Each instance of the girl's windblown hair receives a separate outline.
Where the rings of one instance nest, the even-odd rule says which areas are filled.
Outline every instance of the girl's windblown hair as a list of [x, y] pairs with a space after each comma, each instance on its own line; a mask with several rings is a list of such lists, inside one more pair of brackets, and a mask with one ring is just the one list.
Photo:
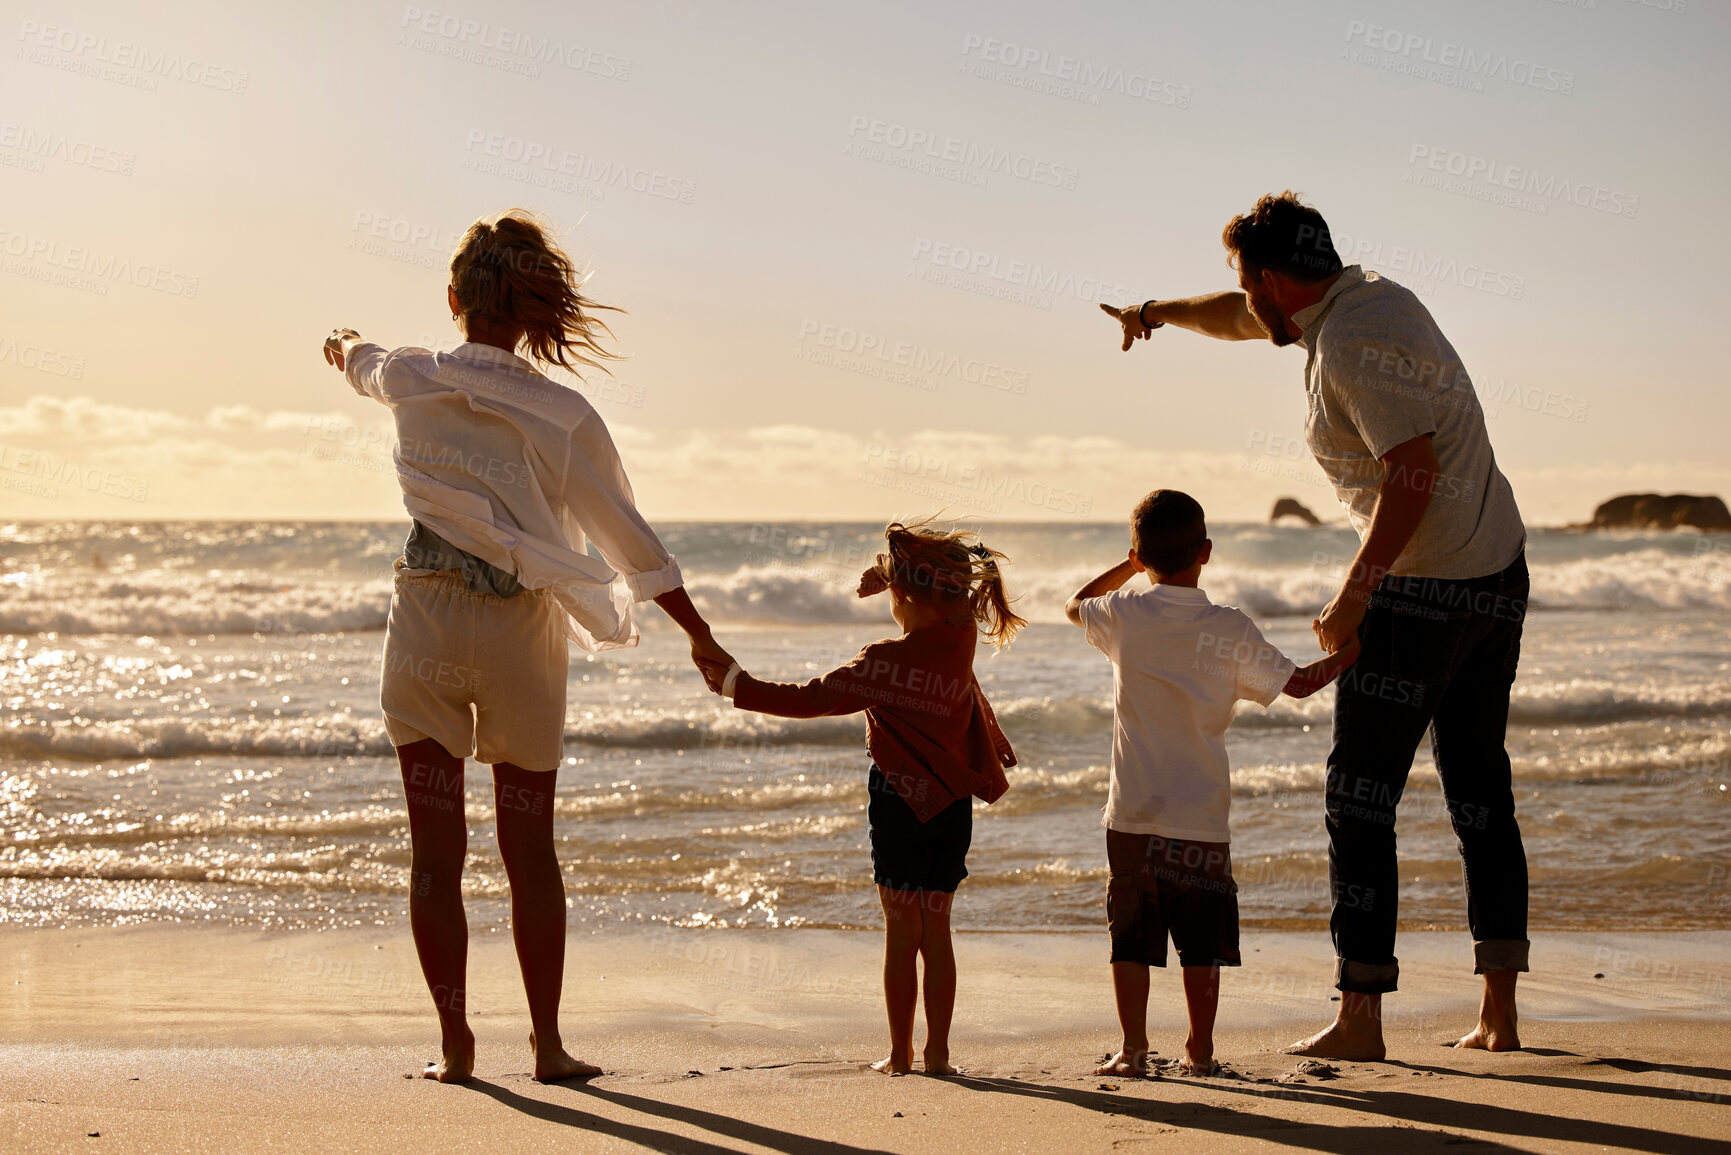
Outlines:
[[551, 229], [531, 212], [513, 208], [491, 220], [478, 220], [467, 230], [451, 259], [451, 283], [466, 321], [486, 321], [522, 326], [529, 355], [543, 366], [557, 365], [575, 373], [579, 364], [605, 369], [598, 359], [615, 359], [617, 355], [603, 350], [597, 342], [600, 335], [612, 336], [606, 325], [591, 314], [598, 309], [612, 309], [584, 297], [580, 291], [584, 278], [551, 236]]
[[877, 572], [887, 582], [914, 599], [954, 610], [952, 621], [978, 623], [997, 650], [1007, 646], [1026, 623], [1011, 608], [999, 564], [1007, 560], [1007, 556], [984, 545], [972, 531], [938, 529], [929, 520], [907, 525], [896, 521], [885, 528], [888, 553], [878, 555]]

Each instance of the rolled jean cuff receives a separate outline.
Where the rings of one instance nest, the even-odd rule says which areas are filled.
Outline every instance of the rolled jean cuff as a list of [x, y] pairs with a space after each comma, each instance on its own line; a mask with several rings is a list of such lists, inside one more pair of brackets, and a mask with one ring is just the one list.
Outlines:
[[1388, 964], [1368, 964], [1337, 958], [1334, 987], [1344, 992], [1371, 994], [1380, 994], [1392, 992], [1398, 989], [1399, 966], [1398, 961]]
[[1524, 940], [1474, 940], [1474, 974], [1505, 971], [1524, 972], [1529, 970], [1530, 941]]

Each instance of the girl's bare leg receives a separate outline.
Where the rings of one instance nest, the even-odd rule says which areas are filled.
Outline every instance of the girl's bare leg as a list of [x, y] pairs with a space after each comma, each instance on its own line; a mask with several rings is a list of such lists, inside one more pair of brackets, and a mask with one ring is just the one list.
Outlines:
[[410, 924], [419, 960], [441, 1024], [442, 1060], [426, 1068], [422, 1076], [445, 1082], [463, 1082], [473, 1076], [475, 1041], [465, 1019], [467, 928], [460, 887], [467, 842], [463, 788], [463, 759], [450, 755], [436, 740], [426, 739], [397, 748], [409, 818], [411, 842]]
[[922, 946], [923, 922], [919, 893], [879, 886], [880, 900], [886, 919], [885, 952], [883, 976], [891, 1043], [890, 1056], [872, 1065], [873, 1069], [893, 1075], [908, 1074], [912, 1069], [912, 1037], [918, 993], [916, 959]]
[[493, 765], [498, 842], [511, 889], [512, 931], [530, 1011], [532, 1029], [530, 1043], [535, 1055], [534, 1078], [547, 1082], [602, 1074], [601, 1069], [573, 1058], [563, 1049], [558, 1020], [566, 939], [566, 904], [562, 875], [554, 847], [553, 828], [556, 771], [530, 771], [506, 762]]
[[949, 1035], [956, 994], [957, 974], [950, 929], [950, 917], [953, 893], [930, 891], [919, 896], [922, 900], [923, 925], [920, 950], [923, 961], [923, 988], [927, 1034], [924, 1052], [924, 1069], [927, 1074], [946, 1075], [959, 1073], [949, 1062]]

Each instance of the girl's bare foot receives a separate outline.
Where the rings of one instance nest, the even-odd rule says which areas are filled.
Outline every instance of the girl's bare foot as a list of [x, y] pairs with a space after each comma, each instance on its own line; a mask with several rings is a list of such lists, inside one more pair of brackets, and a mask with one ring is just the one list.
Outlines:
[[446, 1083], [462, 1083], [472, 1078], [475, 1059], [475, 1041], [472, 1031], [464, 1024], [459, 1035], [447, 1035], [442, 1046], [443, 1055], [441, 1061], [427, 1064], [420, 1077]]
[[533, 1077], [538, 1081], [546, 1083], [558, 1082], [576, 1078], [592, 1078], [604, 1074], [601, 1068], [576, 1059], [568, 1054], [556, 1039], [544, 1050], [537, 1043], [534, 1033], [530, 1035], [530, 1044], [535, 1053], [535, 1067]]
[[1094, 1074], [1141, 1078], [1147, 1076], [1147, 1068], [1148, 1052], [1144, 1049], [1134, 1049], [1126, 1047], [1114, 1055], [1104, 1063], [1094, 1069]]
[[871, 1070], [895, 1076], [910, 1074], [912, 1070], [911, 1059], [904, 1057], [899, 1058], [893, 1054], [888, 1057], [871, 1064]]
[[962, 1074], [961, 1069], [954, 1066], [949, 1062], [947, 1050], [939, 1051], [928, 1047], [924, 1053], [923, 1069], [925, 1074], [939, 1076], [950, 1076]]

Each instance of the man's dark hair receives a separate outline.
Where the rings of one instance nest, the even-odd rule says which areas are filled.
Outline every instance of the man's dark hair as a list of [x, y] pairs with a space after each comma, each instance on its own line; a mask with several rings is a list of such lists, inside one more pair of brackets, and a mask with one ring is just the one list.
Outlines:
[[1342, 263], [1333, 245], [1327, 222], [1316, 209], [1303, 203], [1295, 192], [1264, 195], [1248, 214], [1236, 215], [1223, 229], [1222, 240], [1229, 253], [1229, 265], [1256, 273], [1264, 270], [1281, 272], [1303, 282], [1318, 282], [1342, 270]]
[[1134, 510], [1131, 521], [1132, 547], [1145, 566], [1162, 576], [1181, 573], [1195, 563], [1207, 536], [1203, 508], [1191, 496], [1179, 491], [1159, 488], [1145, 496]]

